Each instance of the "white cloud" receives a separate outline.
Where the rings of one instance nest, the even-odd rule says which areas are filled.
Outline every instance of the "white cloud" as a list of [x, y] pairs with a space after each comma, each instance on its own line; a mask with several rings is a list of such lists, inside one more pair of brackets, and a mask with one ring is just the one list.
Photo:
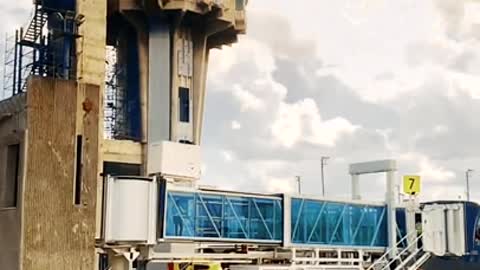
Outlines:
[[351, 134], [360, 127], [359, 126], [355, 126], [346, 119], [339, 117], [334, 118], [324, 122], [312, 121], [312, 136], [308, 140], [315, 144], [323, 145], [333, 147], [340, 136], [347, 134]]
[[[234, 65], [244, 61], [247, 59], [245, 56], [249, 56], [248, 59], [249, 59], [254, 61], [247, 63], [250, 65], [254, 65], [260, 74], [270, 74], [275, 68], [275, 62], [272, 50], [265, 44], [249, 38], [245, 36], [241, 36], [239, 42], [230, 47], [226, 46], [222, 47], [222, 50], [213, 50], [210, 55], [209, 70], [209, 79], [213, 80], [217, 80], [221, 79], [221, 76], [228, 72]], [[244, 74], [235, 74], [240, 78]]]
[[259, 111], [263, 108], [265, 107], [264, 103], [265, 102], [247, 90], [243, 89], [240, 85], [235, 85], [233, 90], [233, 94], [240, 104], [240, 107], [242, 112], [251, 111]]
[[418, 174], [423, 176], [427, 181], [438, 182], [436, 183], [443, 182], [447, 182], [455, 177], [455, 173], [451, 171], [437, 165], [432, 162], [428, 159], [423, 157], [420, 161], [420, 170]]
[[295, 180], [294, 175], [284, 175], [286, 174], [279, 175], [274, 172], [285, 169], [291, 167], [291, 164], [278, 160], [266, 160], [264, 161], [251, 161], [247, 163], [247, 169], [249, 174], [254, 178], [256, 183], [251, 183], [256, 185], [260, 184], [264, 191], [274, 193], [280, 193], [282, 192], [289, 193], [293, 192], [296, 183]]
[[480, 99], [480, 76], [473, 74], [466, 74], [461, 72], [451, 71], [445, 71], [445, 75], [450, 82], [451, 87], [449, 95], [454, 96], [458, 93], [455, 92], [462, 92], [466, 93], [472, 97], [476, 99]]
[[273, 193], [293, 193], [294, 189], [294, 183], [293, 178], [286, 178], [272, 177], [268, 177], [265, 183], [267, 191]]
[[399, 159], [402, 161], [414, 162], [414, 163], [418, 164], [418, 171], [414, 173], [419, 174], [423, 178], [426, 183], [436, 184], [447, 183], [453, 179], [457, 175], [452, 171], [447, 169], [437, 164], [428, 157], [423, 154], [419, 153], [410, 152], [410, 153], [401, 154]]
[[387, 4], [387, 1], [379, 0], [358, 0], [354, 1], [344, 1], [344, 8], [342, 12], [342, 16], [352, 24], [355, 25], [359, 25], [366, 22], [378, 12], [382, 12]]
[[215, 50], [215, 49], [210, 52], [210, 58], [208, 70], [209, 74], [215, 74], [215, 76], [211, 76], [211, 80], [212, 79], [218, 78], [230, 70], [234, 64], [238, 61], [236, 50], [230, 47], [223, 46], [221, 50]]
[[235, 120], [231, 122], [231, 126], [232, 130], [240, 130], [242, 127], [241, 123], [238, 121]]
[[207, 164], [203, 163], [201, 165], [201, 174], [204, 175], [207, 173]]
[[293, 104], [281, 103], [276, 118], [271, 127], [272, 134], [275, 140], [282, 146], [289, 148], [300, 142], [307, 142], [319, 145], [331, 147], [335, 146], [335, 142], [341, 135], [353, 133], [358, 128], [351, 124], [348, 120], [338, 117], [326, 121], [322, 121], [318, 107], [314, 100], [310, 99], [305, 99]]
[[295, 145], [299, 141], [300, 141], [303, 135], [301, 108], [301, 105], [292, 105], [284, 104], [280, 107], [276, 121], [272, 125], [271, 129], [274, 139], [282, 145], [286, 147], [291, 147]]
[[223, 156], [224, 161], [229, 163], [233, 161], [234, 161], [235, 157], [235, 153], [229, 150], [222, 150], [221, 152], [222, 158]]
[[448, 132], [449, 130], [448, 126], [444, 125], [436, 125], [434, 128], [433, 132], [437, 134], [444, 134]]

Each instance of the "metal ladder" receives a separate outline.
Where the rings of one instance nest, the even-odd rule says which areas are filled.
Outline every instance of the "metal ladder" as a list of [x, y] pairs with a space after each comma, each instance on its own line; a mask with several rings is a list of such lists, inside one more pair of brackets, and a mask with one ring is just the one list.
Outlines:
[[[423, 235], [417, 237], [410, 243], [398, 253], [395, 257], [388, 259], [388, 257], [391, 253], [393, 249], [387, 250], [384, 255], [374, 262], [367, 270], [416, 270], [423, 265], [430, 259], [431, 255], [429, 252], [425, 252], [422, 248], [416, 248], [419, 241], [422, 239]], [[413, 232], [400, 239], [396, 245], [397, 246], [401, 243], [405, 241], [410, 237], [416, 235], [416, 232]], [[399, 262], [399, 265], [395, 265], [396, 262]], [[414, 252], [410, 252], [411, 249]]]
[[43, 31], [42, 31], [48, 19], [48, 15], [42, 8], [39, 4], [35, 5], [34, 13], [30, 22], [24, 34], [25, 35], [21, 37], [23, 42], [26, 42], [34, 44], [41, 36]]

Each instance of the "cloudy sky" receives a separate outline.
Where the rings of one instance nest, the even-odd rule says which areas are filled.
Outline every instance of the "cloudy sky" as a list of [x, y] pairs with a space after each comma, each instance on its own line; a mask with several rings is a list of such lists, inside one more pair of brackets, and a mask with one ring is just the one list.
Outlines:
[[[477, 169], [472, 178], [472, 197], [480, 201], [480, 123], [480, 24], [480, 4], [473, 0], [294, 0], [251, 0], [248, 9], [248, 34], [240, 38], [239, 43], [211, 53], [203, 143], [204, 163], [202, 183], [228, 189], [272, 192], [295, 191], [294, 176], [301, 176], [305, 193], [321, 195], [320, 174], [320, 156], [331, 156], [326, 169], [326, 192], [328, 197], [348, 197], [350, 193], [348, 163], [389, 158], [398, 160], [398, 181], [405, 174], [420, 174], [424, 180], [422, 199], [452, 199], [465, 198], [465, 169]], [[0, 0], [0, 32], [10, 30], [28, 17], [30, 0], [12, 1]], [[362, 181], [362, 192], [365, 198], [380, 199], [386, 191], [382, 176], [369, 176]]]

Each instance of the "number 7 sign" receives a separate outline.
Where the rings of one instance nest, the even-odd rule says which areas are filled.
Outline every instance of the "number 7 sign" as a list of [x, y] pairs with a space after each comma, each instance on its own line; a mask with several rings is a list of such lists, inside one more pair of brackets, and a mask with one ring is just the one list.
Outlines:
[[404, 193], [412, 195], [417, 195], [420, 193], [421, 189], [421, 180], [420, 176], [408, 175], [403, 177], [403, 187]]

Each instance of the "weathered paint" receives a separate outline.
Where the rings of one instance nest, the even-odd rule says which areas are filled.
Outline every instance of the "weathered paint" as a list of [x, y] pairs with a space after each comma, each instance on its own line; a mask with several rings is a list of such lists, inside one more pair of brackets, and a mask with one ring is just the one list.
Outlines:
[[[27, 161], [24, 189], [22, 219], [22, 255], [21, 262], [24, 270], [65, 269], [94, 270], [95, 254], [96, 210], [98, 150], [99, 91], [97, 86], [87, 85], [78, 85], [74, 82], [32, 77], [29, 82], [27, 96], [27, 124], [26, 155]], [[74, 180], [75, 176], [76, 140], [77, 135], [83, 135], [83, 161], [81, 196], [81, 205], [74, 205]]]

